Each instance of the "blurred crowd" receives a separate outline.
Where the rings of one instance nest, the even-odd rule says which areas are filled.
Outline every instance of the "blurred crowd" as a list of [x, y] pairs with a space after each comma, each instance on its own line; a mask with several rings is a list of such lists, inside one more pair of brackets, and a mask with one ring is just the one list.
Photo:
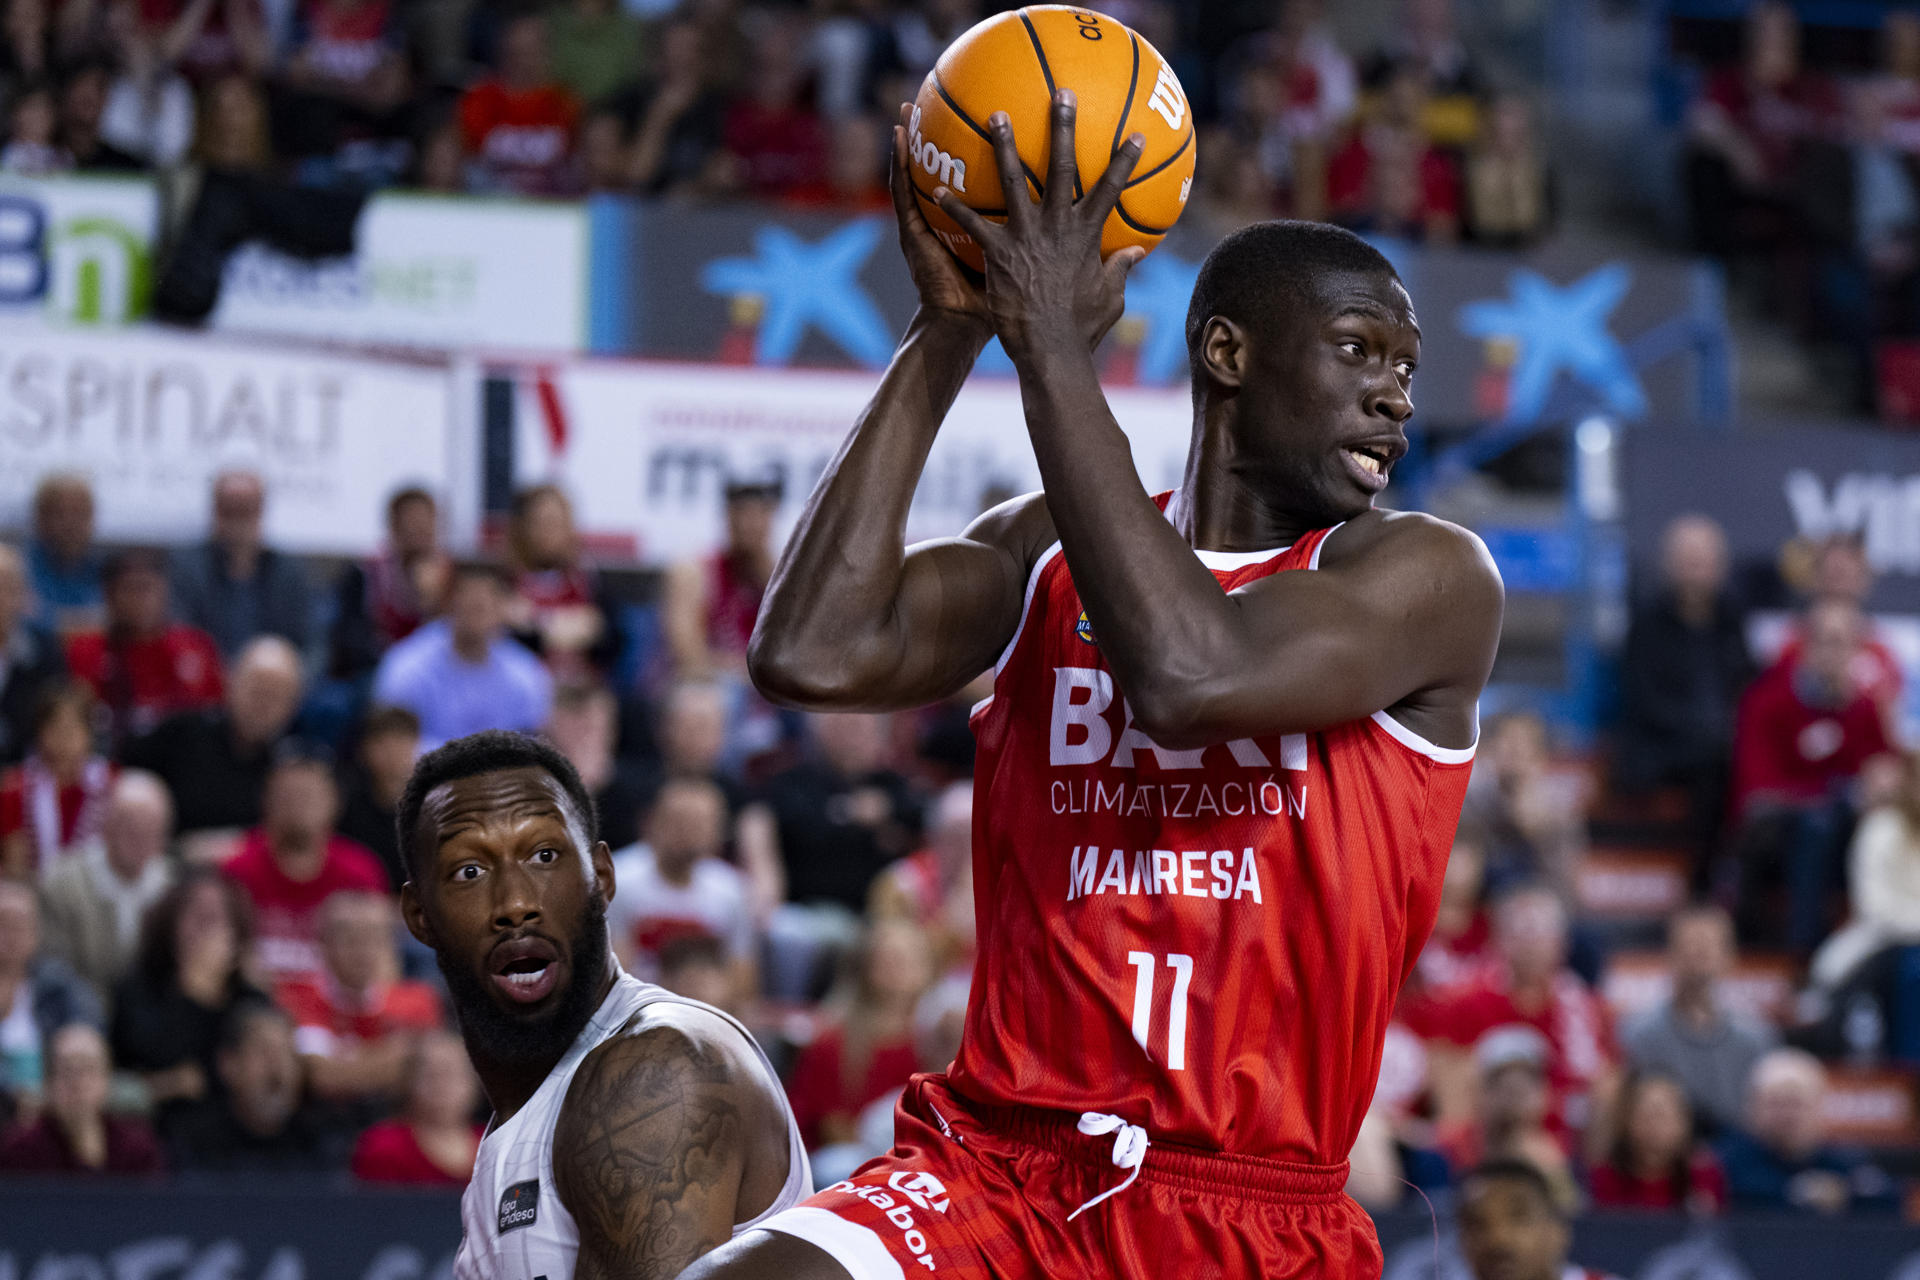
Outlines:
[[[604, 191], [696, 197], [746, 196], [804, 207], [885, 208], [889, 127], [951, 39], [1003, 5], [956, 0], [352, 0], [8, 0], [0, 56], [6, 127], [0, 172], [143, 170], [351, 191], [401, 184], [430, 191], [562, 196]], [[1315, 0], [1211, 7], [1152, 0], [1112, 0], [1099, 6], [1144, 33], [1183, 77], [1202, 133], [1196, 204], [1215, 231], [1278, 213], [1331, 218], [1365, 230], [1430, 239], [1518, 244], [1540, 236], [1552, 221], [1553, 195], [1533, 106], [1497, 80], [1457, 31], [1450, 0], [1411, 0], [1372, 47], [1342, 49]], [[298, 244], [320, 214], [253, 198], [254, 221]], [[177, 183], [183, 207], [195, 186]]]
[[1852, 58], [1830, 41], [1820, 58], [1811, 55], [1793, 7], [1769, 1], [1747, 11], [1736, 56], [1701, 70], [1693, 99], [1685, 112], [1683, 181], [1692, 247], [1731, 264], [1734, 283], [1766, 310], [1830, 356], [1861, 410], [1871, 411], [1875, 402], [1875, 350], [1880, 338], [1920, 336], [1920, 13], [1888, 5], [1868, 59]]
[[430, 955], [400, 927], [394, 811], [416, 756], [442, 741], [489, 727], [544, 734], [575, 764], [592, 792], [621, 886], [609, 925], [628, 970], [734, 1012], [758, 1030], [787, 1075], [805, 1133], [823, 1162], [857, 1160], [889, 1131], [891, 1098], [914, 1071], [945, 1066], [957, 1042], [972, 952], [968, 700], [896, 718], [783, 714], [760, 700], [744, 677], [744, 652], [772, 564], [777, 484], [740, 474], [725, 487], [726, 546], [663, 574], [644, 598], [603, 576], [584, 553], [567, 497], [549, 486], [517, 493], [489, 556], [455, 560], [443, 546], [435, 496], [415, 488], [391, 496], [385, 549], [361, 564], [308, 564], [269, 545], [261, 533], [270, 495], [258, 475], [231, 471], [212, 482], [206, 541], [169, 550], [95, 545], [93, 493], [81, 477], [52, 474], [38, 487], [27, 537], [0, 545], [0, 1172], [347, 1170], [365, 1181], [462, 1183], [472, 1162], [479, 1099]]
[[[1840, 1081], [1893, 1078], [1911, 1106], [1913, 1079], [1896, 1073], [1920, 1059], [1920, 757], [1901, 752], [1901, 666], [1862, 608], [1874, 581], [1861, 545], [1848, 537], [1794, 545], [1783, 557], [1790, 606], [1764, 615], [1743, 608], [1720, 527], [1691, 515], [1667, 528], [1657, 580], [1635, 608], [1619, 662], [1619, 711], [1603, 763], [1555, 761], [1544, 720], [1516, 711], [1487, 722], [1432, 937], [1402, 999], [1371, 1116], [1355, 1154], [1356, 1194], [1379, 1206], [1400, 1201], [1406, 1180], [1430, 1188], [1487, 1159], [1525, 1162], [1545, 1174], [1562, 1206], [1714, 1214], [1737, 1208], [1821, 1214], [1913, 1212], [1903, 1175], [1915, 1171], [1911, 1148], [1861, 1149], [1835, 1131]], [[1672, 908], [1638, 921], [1591, 908], [1592, 828], [1604, 822], [1653, 832], [1679, 863]], [[1652, 959], [1652, 985], [1637, 985], [1618, 963]], [[1779, 980], [1775, 1000], [1755, 984], [1756, 967]]]

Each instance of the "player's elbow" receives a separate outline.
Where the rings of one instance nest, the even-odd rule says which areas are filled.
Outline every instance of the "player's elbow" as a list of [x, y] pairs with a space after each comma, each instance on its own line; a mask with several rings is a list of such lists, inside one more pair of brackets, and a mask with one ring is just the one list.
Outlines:
[[1202, 687], [1192, 681], [1158, 681], [1128, 698], [1134, 726], [1158, 745], [1169, 750], [1189, 750], [1203, 747], [1233, 735], [1222, 734], [1214, 722], [1213, 701]]
[[747, 671], [757, 691], [776, 705], [814, 710], [831, 710], [848, 704], [858, 686], [845, 653], [837, 655], [764, 626], [755, 626], [747, 651]]

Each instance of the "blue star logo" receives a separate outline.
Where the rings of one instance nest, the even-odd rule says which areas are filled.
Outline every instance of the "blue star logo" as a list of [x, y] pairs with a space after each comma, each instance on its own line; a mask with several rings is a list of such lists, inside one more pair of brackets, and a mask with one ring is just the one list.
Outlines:
[[1557, 378], [1563, 372], [1596, 393], [1609, 410], [1626, 418], [1642, 417], [1648, 409], [1645, 393], [1620, 343], [1607, 328], [1607, 319], [1631, 286], [1631, 271], [1623, 264], [1613, 262], [1562, 288], [1529, 269], [1515, 270], [1509, 277], [1509, 298], [1474, 301], [1460, 308], [1459, 325], [1467, 335], [1483, 338], [1506, 337], [1517, 345], [1517, 359], [1509, 386], [1505, 423], [1535, 421], [1544, 410]]
[[709, 292], [728, 296], [755, 295], [764, 299], [765, 311], [756, 337], [756, 361], [769, 366], [790, 363], [808, 326], [814, 326], [861, 364], [876, 368], [884, 366], [892, 354], [893, 339], [883, 315], [857, 279], [887, 224], [879, 217], [855, 221], [814, 244], [806, 242], [785, 227], [768, 223], [754, 234], [754, 256], [716, 259], [705, 266], [700, 281]]
[[1139, 381], [1152, 385], [1169, 383], [1186, 376], [1188, 370], [1185, 325], [1191, 295], [1200, 270], [1200, 263], [1182, 259], [1163, 249], [1152, 254], [1134, 268], [1127, 285], [1127, 313], [1143, 321], [1145, 327], [1138, 365]]

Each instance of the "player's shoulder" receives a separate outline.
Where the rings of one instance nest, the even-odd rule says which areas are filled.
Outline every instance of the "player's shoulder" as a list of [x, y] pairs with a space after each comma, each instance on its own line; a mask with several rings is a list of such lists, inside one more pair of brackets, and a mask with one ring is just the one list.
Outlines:
[[996, 547], [1008, 554], [1028, 570], [1058, 538], [1044, 492], [1034, 491], [1007, 500], [989, 509], [974, 520], [965, 533], [968, 539]]
[[1435, 582], [1457, 587], [1477, 587], [1503, 593], [1499, 571], [1484, 542], [1472, 530], [1424, 512], [1370, 510], [1340, 525], [1325, 538], [1320, 555], [1321, 567], [1331, 569], [1363, 565], [1370, 568], [1388, 562], [1416, 569]]
[[635, 1098], [717, 1094], [735, 1095], [737, 1105], [748, 1107], [768, 1088], [766, 1075], [746, 1034], [723, 1015], [700, 1004], [664, 999], [644, 1006], [620, 1029], [586, 1055], [569, 1088], [562, 1115], [562, 1123], [602, 1119], [613, 1108], [629, 1106]]

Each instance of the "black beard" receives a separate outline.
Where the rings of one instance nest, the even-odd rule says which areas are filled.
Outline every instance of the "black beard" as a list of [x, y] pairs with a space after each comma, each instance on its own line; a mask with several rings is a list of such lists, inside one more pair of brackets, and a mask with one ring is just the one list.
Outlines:
[[505, 1068], [551, 1067], [566, 1052], [599, 1007], [601, 989], [609, 970], [609, 943], [605, 897], [595, 888], [590, 897], [579, 929], [569, 943], [571, 979], [559, 1002], [549, 1013], [536, 1018], [516, 1017], [502, 1010], [467, 964], [453, 962], [445, 952], [436, 952], [436, 962], [446, 982], [459, 1027], [471, 1055]]

